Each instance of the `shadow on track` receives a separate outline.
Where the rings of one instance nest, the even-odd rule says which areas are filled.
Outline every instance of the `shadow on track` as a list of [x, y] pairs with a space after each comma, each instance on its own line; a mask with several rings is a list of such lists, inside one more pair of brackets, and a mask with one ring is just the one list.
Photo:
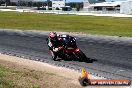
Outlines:
[[54, 61], [63, 61], [61, 60], [68, 61], [75, 61], [88, 63], [92, 63], [98, 61], [97, 59], [89, 58], [87, 56], [87, 61], [85, 60], [86, 61], [81, 61], [74, 59], [65, 59], [59, 58], [56, 60]]
[[84, 62], [88, 63], [92, 63], [98, 61], [97, 59], [89, 58], [87, 59], [89, 60]]

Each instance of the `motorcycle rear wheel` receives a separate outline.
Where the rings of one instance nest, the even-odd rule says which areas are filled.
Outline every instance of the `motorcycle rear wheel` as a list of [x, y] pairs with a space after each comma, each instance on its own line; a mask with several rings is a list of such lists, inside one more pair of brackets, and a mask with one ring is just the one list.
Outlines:
[[79, 61], [86, 61], [87, 59], [86, 55], [80, 50], [81, 51], [79, 51], [76, 53], [79, 58]]

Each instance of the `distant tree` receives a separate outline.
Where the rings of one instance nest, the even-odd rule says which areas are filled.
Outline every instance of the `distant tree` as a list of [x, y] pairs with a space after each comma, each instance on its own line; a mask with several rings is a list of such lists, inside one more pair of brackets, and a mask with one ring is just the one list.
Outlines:
[[80, 8], [79, 4], [76, 4], [76, 11], [79, 11], [80, 9]]
[[23, 1], [22, 4], [22, 6], [26, 6], [27, 5], [26, 1]]
[[13, 6], [17, 6], [17, 3], [15, 2], [10, 2], [10, 5]]
[[29, 3], [28, 1], [28, 6], [31, 7], [32, 7], [32, 1], [30, 1]]
[[36, 7], [37, 5], [36, 1], [35, 3], [34, 1], [33, 6]]
[[83, 3], [81, 2], [69, 2], [71, 3], [66, 3], [66, 6], [71, 6], [69, 7], [75, 8], [80, 7], [78, 8], [83, 8]]
[[48, 8], [51, 7], [52, 7], [52, 1], [48, 0], [46, 1]]
[[76, 3], [76, 10], [79, 11], [81, 11], [79, 10], [83, 8], [83, 4], [81, 3]]
[[52, 7], [52, 1], [49, 1], [49, 7]]
[[2, 0], [0, 0], [0, 7], [2, 3]]
[[6, 6], [10, 5], [10, 0], [5, 0], [5, 6], [8, 7]]
[[36, 2], [37, 7], [41, 7], [41, 4], [38, 2]]

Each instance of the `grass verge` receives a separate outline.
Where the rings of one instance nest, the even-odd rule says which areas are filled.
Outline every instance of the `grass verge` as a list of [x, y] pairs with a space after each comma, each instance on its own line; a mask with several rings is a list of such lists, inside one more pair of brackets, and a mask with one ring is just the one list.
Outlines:
[[80, 32], [94, 34], [104, 35], [125, 36], [132, 37], [132, 18], [124, 18], [108, 17], [104, 17], [86, 16], [68, 15], [63, 15], [47, 14], [43, 14], [29, 13], [25, 13], [7, 12], [0, 12], [0, 28], [18, 29], [25, 30], [35, 30], [52, 31], [58, 31], [75, 32]]
[[0, 60], [0, 88], [79, 88], [81, 87], [73, 83], [71, 83], [72, 80], [68, 78], [61, 76], [60, 76], [55, 73], [51, 73], [47, 71], [49, 70], [41, 71], [36, 70], [38, 69], [34, 69], [30, 68], [31, 65], [28, 66], [30, 67], [24, 66], [19, 64], [15, 62], [16, 63], [8, 61]]
[[36, 82], [36, 84], [31, 82], [31, 79], [33, 82], [34, 79], [38, 79], [38, 74], [37, 76], [36, 72], [34, 72], [32, 73], [26, 70], [24, 72], [23, 70], [21, 71], [15, 70], [2, 65], [0, 65], [0, 88], [40, 88], [40, 87]]

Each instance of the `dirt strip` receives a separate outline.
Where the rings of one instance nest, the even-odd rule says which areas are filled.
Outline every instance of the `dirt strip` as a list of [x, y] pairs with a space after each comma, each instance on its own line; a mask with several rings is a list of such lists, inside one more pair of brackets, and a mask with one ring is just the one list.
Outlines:
[[[44, 87], [43, 85], [40, 87], [44, 88], [42, 87], [47, 88], [54, 88], [52, 87], [57, 88], [82, 88], [79, 83], [78, 80], [78, 78], [81, 74], [78, 72], [67, 68], [59, 67], [47, 64], [48, 63], [37, 62], [39, 61], [34, 61], [26, 59], [19, 58], [17, 57], [11, 56], [0, 54], [0, 64], [3, 65], [7, 66], [8, 68], [12, 68], [22, 70], [26, 69], [24, 68], [31, 70], [39, 71], [48, 73], [53, 74], [55, 75], [51, 77], [52, 79], [52, 83], [48, 85], [51, 85], [46, 87]], [[116, 87], [112, 86], [107, 87], [105, 86], [98, 86], [100, 87], [94, 86], [89, 86], [84, 88], [132, 88], [130, 87], [126, 87], [124, 86], [125, 87], [115, 86]], [[89, 76], [92, 78], [97, 78], [95, 79], [99, 78], [92, 75]], [[50, 83], [51, 80], [49, 79], [45, 79]], [[57, 83], [57, 87], [54, 87], [55, 85], [54, 81], [55, 82]], [[43, 82], [46, 80], [40, 80]], [[44, 75], [43, 73], [42, 75]], [[59, 79], [56, 79], [57, 78]]]

